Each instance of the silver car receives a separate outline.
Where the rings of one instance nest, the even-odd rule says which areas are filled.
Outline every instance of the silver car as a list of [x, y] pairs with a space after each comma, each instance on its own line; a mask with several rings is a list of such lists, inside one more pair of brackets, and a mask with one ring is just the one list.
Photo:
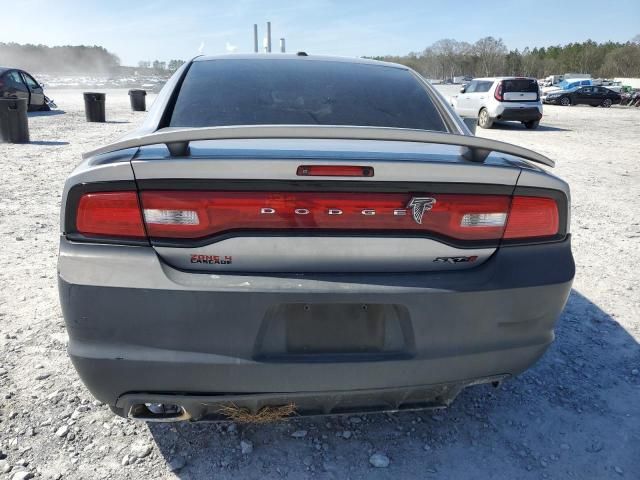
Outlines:
[[568, 185], [539, 166], [554, 166], [551, 160], [527, 149], [474, 136], [430, 84], [405, 66], [357, 59], [274, 54], [196, 58], [183, 66], [164, 87], [140, 129], [117, 142], [88, 153], [66, 182], [62, 201], [59, 270], [60, 297], [69, 336], [69, 354], [82, 380], [93, 394], [120, 415], [149, 420], [220, 420], [237, 411], [249, 417], [263, 413], [327, 414], [446, 406], [466, 387], [486, 383], [496, 384], [530, 367], [554, 340], [554, 325], [568, 298], [574, 273], [569, 230], [570, 198]]

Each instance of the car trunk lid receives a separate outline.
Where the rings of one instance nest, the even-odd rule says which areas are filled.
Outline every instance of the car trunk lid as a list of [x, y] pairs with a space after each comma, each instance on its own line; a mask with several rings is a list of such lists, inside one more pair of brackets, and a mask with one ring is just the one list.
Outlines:
[[159, 256], [170, 265], [186, 270], [206, 272], [399, 272], [464, 269], [479, 265], [493, 254], [502, 236], [513, 190], [520, 171], [518, 164], [493, 154], [482, 164], [467, 161], [461, 155], [459, 147], [411, 142], [304, 139], [256, 139], [252, 140], [215, 140], [191, 142], [189, 156], [173, 158], [163, 146], [144, 146], [132, 163], [138, 186], [148, 235]]

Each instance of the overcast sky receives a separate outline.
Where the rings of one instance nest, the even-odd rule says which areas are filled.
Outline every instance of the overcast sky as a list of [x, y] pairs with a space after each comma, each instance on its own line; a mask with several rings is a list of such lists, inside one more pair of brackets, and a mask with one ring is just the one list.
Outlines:
[[22, 0], [11, 7], [11, 14], [2, 14], [0, 42], [39, 43], [50, 45], [100, 45], [117, 54], [125, 65], [136, 65], [139, 60], [187, 59], [199, 53], [251, 52], [253, 48], [252, 25], [257, 22], [261, 38], [266, 32], [265, 21], [271, 20], [274, 51], [280, 37], [286, 37], [288, 51], [304, 50], [311, 53], [352, 56], [398, 54], [420, 51], [438, 39], [451, 38], [472, 42], [484, 36], [501, 37], [509, 48], [522, 48], [526, 46], [546, 46], [590, 39], [598, 41], [628, 41], [640, 32], [640, 0], [590, 1], [468, 1], [447, 2], [388, 0], [296, 0], [292, 1], [258, 0], [201, 1], [191, 0], [126, 1], [122, 0], [64, 0], [48, 1]]

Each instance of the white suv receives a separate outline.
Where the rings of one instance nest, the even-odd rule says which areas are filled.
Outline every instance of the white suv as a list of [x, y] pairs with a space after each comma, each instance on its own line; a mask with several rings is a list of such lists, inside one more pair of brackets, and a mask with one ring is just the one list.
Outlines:
[[537, 128], [543, 113], [543, 108], [537, 80], [533, 78], [513, 77], [493, 77], [491, 78], [477, 78], [461, 88], [460, 94], [451, 98], [451, 105], [461, 117], [467, 117], [478, 118], [478, 125], [483, 128], [490, 128], [495, 121], [520, 121], [529, 129]]

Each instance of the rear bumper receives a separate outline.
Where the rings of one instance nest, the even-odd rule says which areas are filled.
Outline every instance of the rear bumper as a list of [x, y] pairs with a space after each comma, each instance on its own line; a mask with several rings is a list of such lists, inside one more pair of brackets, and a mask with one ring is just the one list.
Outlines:
[[[233, 419], [238, 413], [245, 412], [258, 416], [268, 408], [279, 407], [288, 407], [285, 411], [275, 416], [283, 418], [293, 414], [292, 406], [296, 416], [339, 414], [357, 414], [375, 411], [399, 411], [442, 408], [448, 406], [463, 389], [470, 386], [486, 383], [498, 384], [510, 375], [498, 375], [461, 382], [445, 383], [433, 385], [340, 391], [327, 390], [310, 392], [220, 395], [131, 393], [119, 397], [116, 404], [116, 411], [122, 415], [150, 421], [170, 421], [183, 420], [216, 421]], [[176, 406], [172, 413], [153, 412], [145, 406], [149, 404], [159, 404], [167, 406]]]
[[[486, 264], [464, 272], [393, 274], [219, 275], [183, 273], [161, 263], [151, 248], [73, 244], [62, 238], [59, 262], [59, 293], [69, 336], [69, 353], [81, 378], [97, 399], [125, 409], [136, 401], [172, 398], [190, 406], [192, 416], [208, 415], [213, 404], [229, 401], [252, 408], [291, 400], [312, 411], [333, 412], [358, 408], [393, 409], [421, 402], [448, 403], [464, 385], [519, 373], [535, 362], [552, 342], [554, 324], [567, 299], [575, 271], [569, 240], [555, 244], [501, 248]], [[288, 355], [285, 351], [286, 333], [279, 318], [284, 306], [307, 304], [312, 311], [325, 305], [362, 305], [385, 312], [384, 348], [377, 352]]]
[[540, 120], [542, 117], [542, 112], [536, 107], [530, 107], [526, 108], [505, 108], [502, 113], [497, 116], [497, 120], [512, 121], [519, 121], [523, 122]]

